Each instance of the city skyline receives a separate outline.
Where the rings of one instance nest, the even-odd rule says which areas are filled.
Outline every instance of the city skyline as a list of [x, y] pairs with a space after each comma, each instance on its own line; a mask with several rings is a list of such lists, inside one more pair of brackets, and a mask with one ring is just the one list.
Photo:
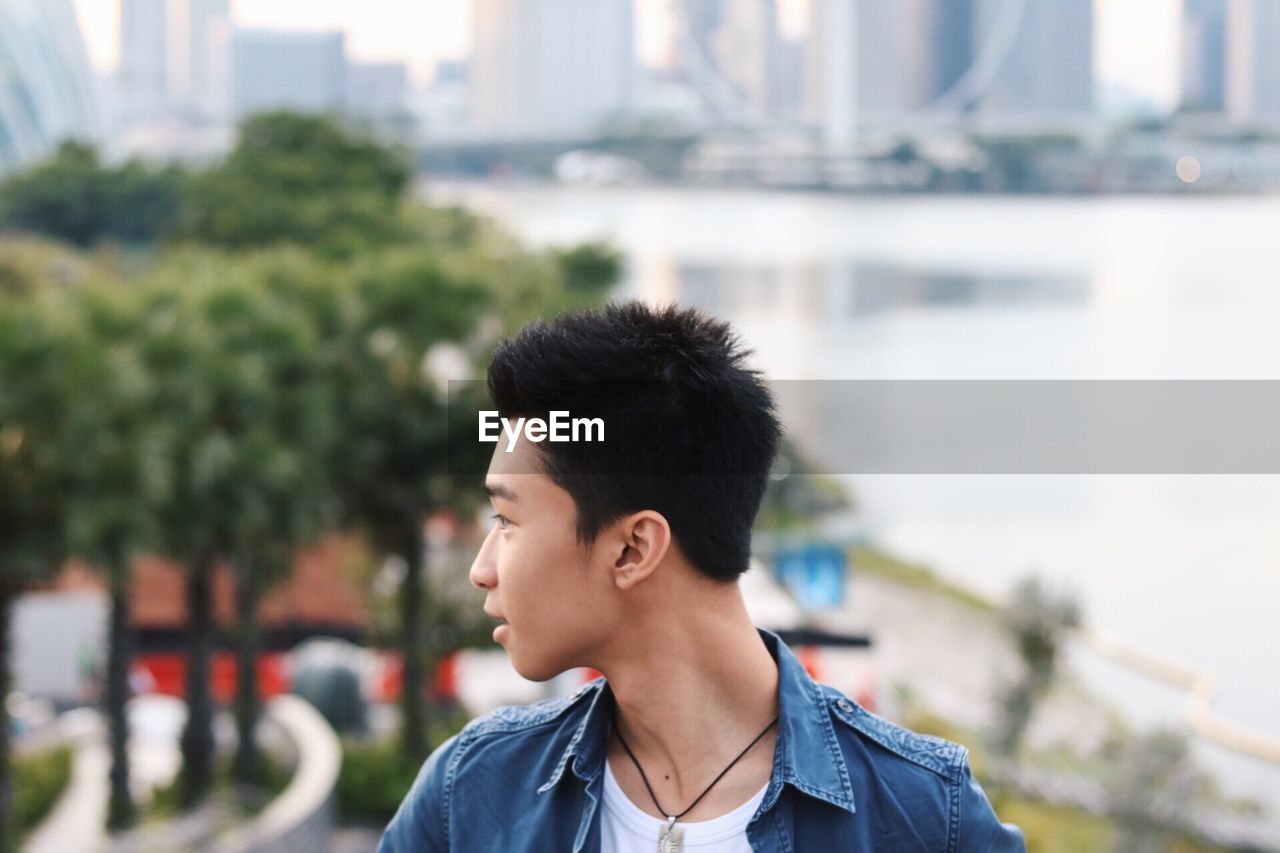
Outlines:
[[[356, 8], [342, 0], [240, 0], [231, 4], [237, 26], [312, 30], [339, 29], [345, 31], [349, 53], [356, 61], [405, 60], [415, 81], [427, 82], [437, 61], [464, 57], [469, 53], [472, 34], [469, 0], [436, 3], [408, 3], [403, 0], [366, 0]], [[1094, 30], [1095, 76], [1099, 89], [1122, 90], [1163, 107], [1174, 106], [1179, 93], [1181, 0], [1095, 0]], [[74, 0], [93, 65], [99, 73], [112, 73], [119, 62], [119, 0]], [[667, 0], [637, 0], [636, 49], [638, 60], [653, 65], [666, 55], [671, 22], [663, 10]], [[782, 0], [779, 20], [784, 26], [802, 15], [803, 0]]]

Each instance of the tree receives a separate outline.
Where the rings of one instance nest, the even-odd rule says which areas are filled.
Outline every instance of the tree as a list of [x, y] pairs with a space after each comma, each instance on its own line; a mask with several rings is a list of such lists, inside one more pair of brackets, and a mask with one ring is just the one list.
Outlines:
[[237, 353], [254, 352], [260, 357], [272, 393], [254, 407], [255, 456], [267, 463], [263, 475], [241, 485], [252, 494], [259, 510], [245, 520], [242, 542], [238, 545], [236, 610], [237, 692], [235, 713], [239, 738], [232, 773], [243, 782], [260, 782], [260, 761], [255, 735], [260, 709], [255, 667], [260, 646], [258, 607], [263, 590], [289, 573], [297, 546], [314, 539], [335, 519], [329, 463], [336, 444], [336, 391], [323, 338], [324, 320], [340, 313], [342, 296], [317, 266], [296, 255], [278, 255], [248, 259], [250, 285], [260, 310], [242, 317], [239, 332], [225, 343]]
[[[0, 297], [0, 706], [4, 704], [11, 685], [10, 619], [15, 598], [25, 585], [50, 573], [61, 561], [61, 494], [53, 439], [58, 419], [57, 401], [49, 392], [54, 385], [52, 350], [55, 344], [49, 330], [39, 322], [42, 318], [29, 302]], [[11, 784], [12, 775], [7, 709], [0, 707], [0, 850], [9, 851], [16, 845]]]
[[212, 609], [212, 574], [217, 564], [233, 564], [239, 577], [241, 687], [237, 711], [242, 735], [239, 770], [251, 776], [256, 764], [252, 733], [256, 720], [256, 629], [256, 605], [262, 586], [288, 570], [292, 546], [319, 531], [327, 509], [326, 466], [333, 434], [329, 378], [316, 359], [323, 346], [300, 301], [283, 287], [290, 275], [299, 281], [315, 269], [303, 258], [235, 258], [196, 250], [177, 255], [156, 270], [146, 287], [147, 319], [144, 329], [143, 358], [153, 378], [158, 416], [168, 426], [174, 462], [171, 497], [160, 515], [164, 548], [188, 569], [187, 723], [182, 736], [183, 762], [181, 796], [185, 806], [199, 801], [212, 782], [212, 700], [209, 679], [215, 632]]
[[1108, 794], [1109, 810], [1116, 820], [1119, 829], [1114, 849], [1128, 851], [1166, 851], [1176, 835], [1188, 827], [1197, 808], [1215, 799], [1217, 794], [1211, 779], [1195, 763], [1186, 736], [1174, 729], [1159, 729], [1138, 736], [1124, 735], [1111, 738], [1104, 751], [1111, 759], [1103, 776], [1103, 785]]
[[183, 174], [175, 167], [154, 169], [134, 159], [114, 168], [103, 166], [94, 147], [71, 140], [62, 144], [50, 159], [0, 182], [0, 227], [45, 234], [85, 248], [106, 239], [134, 245], [149, 244], [163, 240], [177, 220], [183, 197]]
[[60, 401], [55, 453], [62, 482], [65, 550], [82, 556], [104, 571], [109, 581], [110, 627], [105, 703], [112, 760], [108, 826], [119, 829], [132, 824], [136, 814], [129, 787], [128, 729], [126, 707], [130, 691], [128, 677], [133, 655], [130, 607], [130, 568], [135, 556], [153, 548], [160, 540], [156, 519], [168, 499], [172, 476], [169, 433], [151, 399], [151, 382], [138, 345], [141, 319], [135, 295], [112, 281], [62, 293], [48, 305], [48, 324], [57, 330], [56, 373], [50, 377]]
[[340, 389], [341, 434], [340, 457], [333, 460], [335, 479], [347, 523], [364, 530], [379, 553], [401, 557], [407, 568], [400, 590], [403, 667], [402, 692], [403, 735], [407, 754], [424, 758], [427, 751], [423, 688], [428, 664], [424, 640], [425, 566], [422, 523], [431, 510], [452, 498], [445, 474], [447, 427], [445, 404], [434, 378], [424, 372], [425, 357], [434, 343], [463, 341], [473, 332], [486, 302], [480, 283], [451, 275], [429, 258], [411, 250], [385, 253], [356, 270], [357, 319], [342, 339], [343, 357], [336, 363], [335, 386]]
[[196, 241], [233, 250], [292, 243], [331, 257], [350, 257], [361, 251], [392, 244], [406, 238], [400, 211], [402, 197], [412, 177], [410, 157], [401, 149], [389, 147], [325, 117], [279, 111], [253, 116], [242, 125], [237, 146], [224, 161], [195, 177], [191, 188], [185, 233]]
[[996, 738], [997, 749], [1010, 758], [1015, 754], [1033, 714], [1035, 706], [1051, 687], [1056, 674], [1060, 651], [1065, 637], [1082, 623], [1080, 604], [1074, 596], [1049, 589], [1037, 576], [1024, 579], [1016, 586], [1011, 601], [1004, 610], [1003, 619], [1014, 640], [1023, 664], [1023, 675], [1005, 688], [1001, 698], [1002, 722]]

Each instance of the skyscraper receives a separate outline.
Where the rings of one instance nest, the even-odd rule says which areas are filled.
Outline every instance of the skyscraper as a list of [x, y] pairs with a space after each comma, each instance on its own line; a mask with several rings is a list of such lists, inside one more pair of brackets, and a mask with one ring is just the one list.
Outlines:
[[1183, 0], [1181, 51], [1181, 105], [1187, 108], [1221, 113], [1225, 106], [1226, 0]]
[[188, 0], [186, 52], [187, 77], [189, 84], [186, 101], [191, 115], [201, 121], [216, 122], [228, 119], [230, 110], [230, 57], [231, 21], [229, 0]]
[[404, 62], [349, 62], [347, 68], [345, 105], [348, 113], [377, 120], [399, 117], [406, 112], [408, 95], [410, 90], [408, 67]]
[[713, 37], [713, 54], [719, 72], [755, 110], [766, 114], [779, 108], [780, 94], [778, 89], [781, 55], [781, 46], [777, 19], [776, 0], [736, 0], [727, 7], [720, 26]]
[[1226, 10], [1226, 63], [1224, 90], [1224, 103], [1228, 115], [1235, 120], [1254, 123], [1280, 124], [1280, 52], [1276, 48], [1276, 39], [1280, 32], [1280, 4], [1272, 0], [1230, 0]]
[[473, 7], [474, 41], [470, 80], [470, 116], [476, 131], [498, 135], [551, 135], [589, 132], [609, 119], [625, 114], [632, 104], [635, 74], [633, 0], [475, 0]]
[[123, 117], [128, 121], [153, 120], [171, 107], [171, 93], [174, 85], [169, 60], [170, 40], [169, 36], [170, 20], [167, 0], [121, 0], [121, 15], [119, 83]]
[[101, 129], [88, 61], [77, 18], [69, 0], [0, 0], [0, 174], [46, 154], [65, 138], [92, 139]]
[[343, 109], [346, 84], [345, 38], [342, 32], [303, 32], [262, 29], [235, 30], [232, 40], [232, 71], [233, 111], [237, 120], [257, 112], [280, 109], [288, 109], [312, 112], [337, 112]]
[[806, 67], [806, 100], [809, 119], [821, 128], [828, 143], [839, 145], [852, 141], [860, 131], [897, 126], [909, 121], [954, 83], [967, 70], [971, 57], [969, 0], [813, 0], [808, 63]]
[[1035, 0], [976, 0], [973, 33], [976, 50], [982, 50], [990, 43], [1007, 47], [991, 80], [979, 97], [976, 108], [983, 116], [998, 123], [1004, 121], [1022, 124], [1075, 119], [1093, 111], [1093, 0], [1054, 0], [1050, 2]]

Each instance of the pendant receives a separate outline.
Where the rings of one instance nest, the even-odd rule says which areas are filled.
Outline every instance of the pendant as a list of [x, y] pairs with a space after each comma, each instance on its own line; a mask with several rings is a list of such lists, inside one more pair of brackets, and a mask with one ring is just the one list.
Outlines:
[[675, 828], [675, 816], [670, 816], [666, 825], [660, 831], [658, 842], [657, 853], [677, 853], [681, 852], [684, 832], [682, 828]]

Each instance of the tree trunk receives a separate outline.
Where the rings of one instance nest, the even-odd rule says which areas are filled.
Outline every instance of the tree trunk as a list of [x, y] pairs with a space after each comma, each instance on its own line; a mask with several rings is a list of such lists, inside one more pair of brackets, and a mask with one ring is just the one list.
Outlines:
[[188, 716], [181, 740], [183, 764], [182, 771], [181, 800], [183, 807], [192, 807], [207, 793], [212, 784], [213, 766], [212, 701], [210, 675], [214, 628], [212, 608], [212, 577], [215, 557], [211, 554], [201, 554], [191, 567], [188, 583], [188, 623], [186, 696]]
[[426, 569], [426, 551], [419, 518], [415, 517], [411, 525], [407, 525], [408, 536], [404, 542], [402, 556], [406, 563], [406, 573], [402, 583], [400, 600], [401, 614], [403, 665], [401, 706], [402, 710], [402, 737], [406, 755], [416, 760], [424, 760], [428, 752], [426, 733], [427, 722], [424, 695], [424, 628], [422, 616], [425, 602], [424, 576]]
[[261, 759], [256, 740], [256, 727], [262, 709], [258, 690], [256, 665], [261, 643], [261, 633], [258, 622], [259, 581], [257, 569], [246, 559], [241, 559], [237, 568], [236, 609], [237, 621], [236, 644], [237, 674], [237, 688], [235, 708], [238, 742], [233, 764], [233, 776], [238, 782], [255, 783], [261, 781]]
[[12, 771], [9, 737], [9, 722], [6, 701], [11, 685], [11, 639], [10, 635], [12, 611], [16, 589], [7, 581], [0, 578], [0, 851], [7, 853], [13, 849], [17, 834], [14, 819], [11, 783]]
[[128, 724], [126, 711], [130, 688], [128, 676], [133, 657], [133, 649], [129, 608], [129, 567], [126, 560], [115, 560], [108, 567], [110, 586], [110, 628], [105, 710], [108, 722], [111, 758], [110, 781], [110, 794], [107, 822], [110, 829], [122, 829], [133, 825], [137, 812], [129, 788]]

